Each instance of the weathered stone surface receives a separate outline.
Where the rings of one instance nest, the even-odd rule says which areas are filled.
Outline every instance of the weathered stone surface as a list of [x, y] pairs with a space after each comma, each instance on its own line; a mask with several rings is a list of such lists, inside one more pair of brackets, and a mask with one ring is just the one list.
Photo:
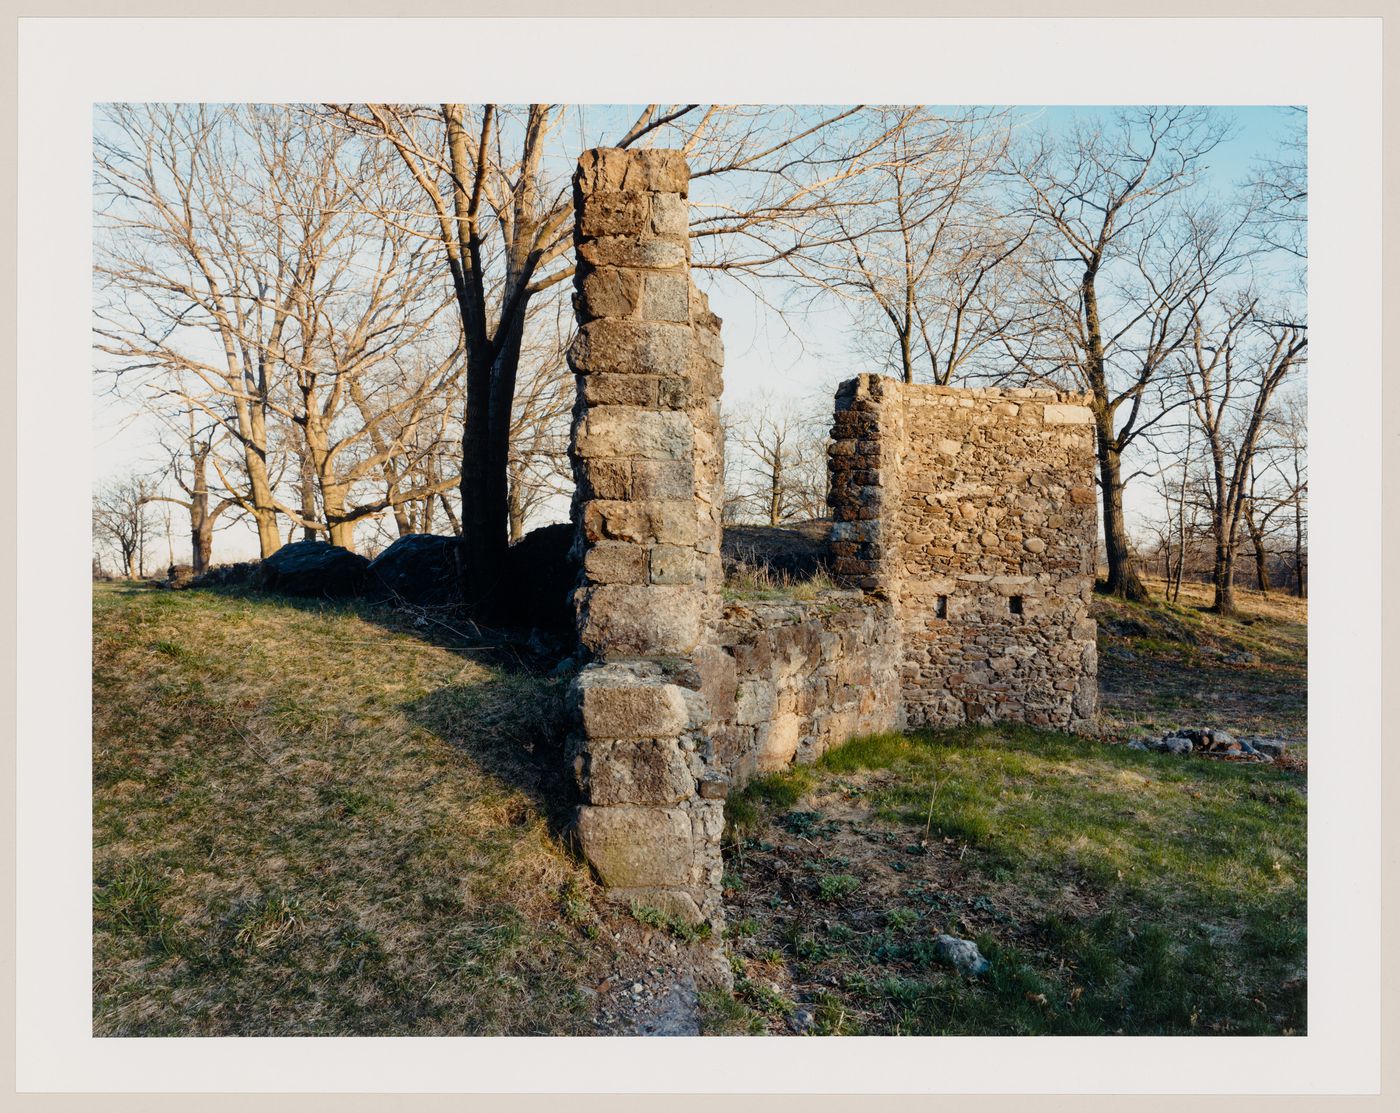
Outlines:
[[636, 235], [647, 229], [650, 218], [650, 200], [647, 193], [640, 191], [596, 191], [584, 196], [579, 215], [579, 234], [591, 238], [610, 235]]
[[636, 269], [611, 267], [598, 268], [584, 267], [578, 271], [576, 282], [578, 297], [576, 308], [580, 316], [586, 319], [612, 316], [631, 317], [636, 313], [641, 303], [644, 278], [644, 272]]
[[597, 739], [635, 739], [676, 737], [686, 729], [688, 722], [687, 706], [681, 689], [675, 685], [641, 681], [628, 673], [606, 670], [585, 670], [575, 681], [583, 725], [587, 737]]
[[696, 537], [697, 524], [693, 504], [686, 500], [594, 499], [585, 506], [583, 521], [584, 535], [590, 543], [606, 540], [679, 545], [694, 545]]
[[368, 593], [372, 596], [406, 601], [413, 604], [427, 606], [451, 604], [460, 600], [460, 581], [457, 558], [460, 542], [457, 537], [425, 534], [411, 534], [399, 538], [370, 563], [368, 569]]
[[575, 451], [585, 457], [634, 457], [657, 460], [688, 460], [693, 454], [693, 428], [685, 414], [626, 406], [601, 405], [592, 407], [584, 414], [575, 431]]
[[634, 804], [657, 805], [678, 803], [696, 793], [696, 783], [680, 745], [674, 738], [617, 741], [596, 741], [590, 747], [589, 772], [589, 800], [596, 805]]
[[663, 193], [654, 194], [651, 198], [650, 219], [647, 231], [652, 235], [661, 236], [687, 236], [689, 231], [689, 207], [685, 198], [678, 193]]
[[947, 726], [971, 719], [1011, 718], [1068, 729], [1092, 713], [1095, 659], [1077, 645], [1094, 637], [1087, 610], [1092, 583], [1096, 529], [1093, 481], [1093, 431], [1079, 396], [922, 386], [862, 375], [839, 390], [833, 449], [829, 456], [833, 515], [844, 529], [833, 571], [849, 583], [879, 590], [893, 601], [903, 643], [903, 703], [911, 721]]
[[669, 321], [646, 321], [615, 317], [604, 317], [582, 324], [569, 350], [569, 362], [574, 371], [580, 373], [623, 373], [664, 375], [685, 375], [689, 361], [692, 333], [689, 326]]
[[688, 189], [689, 170], [684, 154], [679, 150], [649, 149], [596, 148], [584, 152], [580, 157], [575, 177], [575, 189], [581, 195], [624, 190], [669, 192], [684, 194]]
[[611, 888], [626, 889], [647, 887], [684, 889], [690, 885], [694, 855], [691, 819], [682, 809], [635, 806], [583, 806], [578, 809], [575, 831], [581, 849], [603, 883]]
[[696, 554], [692, 548], [678, 545], [660, 544], [651, 547], [650, 558], [650, 582], [654, 584], [689, 584], [694, 582], [696, 569]]
[[314, 597], [339, 598], [359, 594], [365, 583], [369, 560], [349, 550], [318, 540], [303, 540], [285, 545], [261, 562], [261, 585], [264, 590], [290, 595]]
[[1047, 425], [1054, 424], [1093, 424], [1093, 413], [1089, 407], [1082, 405], [1058, 404], [1047, 404], [1044, 408], [1043, 420]]
[[[690, 891], [679, 889], [638, 888], [611, 890], [608, 895], [612, 902], [629, 907], [648, 908], [656, 910], [669, 919], [692, 925], [700, 924], [706, 918]], [[699, 1034], [695, 1032], [683, 1034]]]
[[597, 266], [633, 267], [651, 269], [666, 269], [683, 267], [689, 260], [689, 238], [677, 237], [638, 238], [625, 236], [610, 236], [585, 241], [578, 246], [578, 258], [586, 264]]
[[975, 941], [955, 937], [947, 934], [939, 934], [935, 942], [935, 953], [938, 958], [965, 974], [975, 976], [984, 973], [990, 968], [990, 964], [982, 955]]
[[580, 592], [580, 639], [585, 648], [601, 660], [643, 656], [682, 656], [688, 654], [700, 640], [702, 628], [700, 599], [692, 588], [666, 585], [603, 585]]
[[585, 402], [591, 406], [622, 406], [655, 409], [658, 404], [660, 378], [656, 376], [599, 373], [578, 376], [579, 392]]
[[632, 463], [630, 473], [632, 486], [629, 497], [639, 500], [692, 500], [696, 484], [694, 460], [664, 460], [634, 459]]
[[597, 584], [642, 584], [648, 581], [648, 549], [642, 545], [623, 542], [600, 541], [590, 546], [585, 553], [583, 564], [585, 575], [590, 582]]
[[641, 317], [652, 321], [689, 322], [689, 278], [681, 274], [650, 274], [646, 277], [639, 305]]

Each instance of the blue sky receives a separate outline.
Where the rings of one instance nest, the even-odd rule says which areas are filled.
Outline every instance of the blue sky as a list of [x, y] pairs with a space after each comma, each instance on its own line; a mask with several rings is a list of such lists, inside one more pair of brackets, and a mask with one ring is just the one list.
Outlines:
[[[800, 400], [818, 408], [824, 407], [838, 381], [871, 369], [852, 349], [849, 318], [843, 308], [832, 303], [784, 322], [733, 279], [713, 279], [713, 272], [697, 272], [697, 278], [709, 287], [712, 307], [724, 321], [725, 367], [725, 405], [741, 410], [761, 395]], [[1233, 135], [1213, 151], [1203, 179], [1207, 188], [1228, 196], [1250, 175], [1258, 160], [1277, 154], [1279, 141], [1297, 117], [1287, 106], [1221, 106], [1216, 111], [1231, 121]], [[97, 480], [153, 465], [159, 454], [150, 425], [108, 398], [97, 398], [94, 408], [94, 475]], [[1071, 127], [1076, 118], [1113, 117], [1116, 106], [1019, 106], [1013, 111], [1030, 127], [1046, 126], [1057, 132]], [[590, 106], [575, 125], [586, 144], [613, 139], [636, 116], [636, 106]], [[218, 535], [216, 560], [233, 560], [256, 554], [255, 534], [237, 526]], [[1147, 482], [1128, 489], [1126, 503], [1130, 519], [1150, 498]], [[562, 504], [556, 517], [566, 516], [567, 506]]]

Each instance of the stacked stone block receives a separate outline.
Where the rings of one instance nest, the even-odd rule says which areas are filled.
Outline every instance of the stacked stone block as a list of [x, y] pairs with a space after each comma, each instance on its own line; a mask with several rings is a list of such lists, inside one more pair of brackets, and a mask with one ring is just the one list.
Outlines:
[[709, 734], [708, 765], [737, 788], [756, 775], [815, 761], [827, 750], [854, 737], [898, 729], [903, 725], [901, 682], [901, 641], [888, 604], [859, 592], [833, 592], [806, 603], [733, 603], [726, 606], [718, 641], [728, 663], [726, 690], [709, 704], [713, 720]]
[[904, 642], [903, 701], [909, 725], [947, 725], [1001, 717], [1072, 730], [1087, 727], [1096, 707], [1095, 627], [1087, 612], [1092, 595], [1096, 533], [1091, 415], [1082, 397], [1040, 389], [979, 390], [913, 385], [866, 375], [841, 385], [831, 451], [833, 546], [838, 576], [891, 599]]
[[574, 682], [574, 767], [583, 800], [574, 823], [579, 845], [612, 896], [694, 922], [720, 923], [722, 804], [731, 785], [822, 753], [856, 735], [912, 726], [1004, 717], [1076, 729], [1093, 715], [1095, 696], [1094, 624], [1088, 618], [1096, 534], [1092, 428], [1082, 399], [1043, 390], [980, 391], [911, 386], [870, 374], [850, 380], [838, 392], [830, 457], [833, 571], [853, 589], [804, 604], [723, 604], [720, 554], [723, 458], [719, 413], [723, 357], [719, 321], [690, 279], [687, 210], [688, 170], [680, 152], [600, 149], [583, 154], [574, 181], [578, 335], [568, 355], [578, 383], [571, 449], [576, 483], [573, 518], [581, 570], [575, 601], [580, 649], [589, 660]]
[[584, 153], [574, 178], [577, 336], [568, 355], [578, 386], [571, 447], [576, 483], [574, 514], [582, 573], [575, 597], [580, 645], [592, 660], [573, 685], [579, 724], [574, 765], [584, 799], [575, 827], [584, 854], [616, 898], [649, 905], [691, 921], [717, 916], [723, 799], [710, 794], [702, 752], [709, 715], [703, 694], [673, 682], [698, 646], [708, 643], [719, 616], [719, 406], [722, 360], [718, 322], [690, 280], [686, 164], [680, 152], [601, 149]]
[[901, 454], [904, 450], [903, 411], [897, 400], [899, 383], [883, 376], [866, 374], [841, 383], [836, 394], [831, 444], [828, 449], [829, 501], [833, 518], [830, 544], [832, 572], [845, 583], [872, 592], [886, 593], [891, 589], [890, 576], [891, 567], [886, 558], [892, 540], [894, 520], [898, 513]]

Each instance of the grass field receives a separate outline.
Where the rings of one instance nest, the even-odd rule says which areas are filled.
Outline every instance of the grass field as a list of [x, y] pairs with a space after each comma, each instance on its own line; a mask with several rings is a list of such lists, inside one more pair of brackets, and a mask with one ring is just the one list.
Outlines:
[[1163, 601], [1164, 583], [1148, 581], [1154, 601], [1146, 605], [1124, 603], [1104, 598], [1096, 599], [1092, 611], [1099, 624], [1100, 721], [1105, 732], [1125, 738], [1159, 734], [1180, 726], [1215, 726], [1240, 734], [1278, 737], [1301, 746], [1307, 742], [1307, 602], [1284, 594], [1237, 588], [1239, 614], [1228, 618], [1209, 613], [1210, 591], [1206, 585], [1185, 583], [1177, 603]]
[[[1161, 584], [1151, 584], [1158, 600], [1144, 606], [1098, 598], [1102, 732], [1118, 742], [1192, 725], [1285, 738], [1292, 743], [1289, 761], [1273, 766], [1237, 765], [1143, 753], [1091, 740], [1009, 726], [856, 740], [827, 754], [819, 763], [755, 783], [731, 801], [726, 900], [738, 992], [709, 1000], [709, 1030], [867, 1034], [1282, 1034], [1306, 1029], [1306, 602], [1241, 590], [1239, 616], [1209, 614], [1207, 589], [1187, 583], [1178, 603], [1160, 602]], [[933, 937], [942, 932], [976, 939], [993, 965], [982, 980], [960, 976], [933, 960]]]
[[573, 1033], [588, 1030], [588, 1002], [582, 988], [601, 979], [610, 958], [591, 932], [590, 880], [551, 834], [549, 762], [535, 762], [531, 748], [557, 740], [562, 684], [483, 659], [488, 653], [351, 606], [300, 604], [266, 597], [161, 591], [116, 584], [97, 586], [94, 604], [94, 1032], [103, 1035], [384, 1035]]
[[[709, 999], [708, 1030], [863, 1035], [999, 1034], [1288, 1034], [1305, 1030], [1306, 803], [1300, 774], [1268, 766], [1227, 764], [1146, 753], [1016, 726], [862, 738], [830, 752], [818, 763], [756, 782], [731, 801], [726, 903], [736, 978], [735, 996]], [[934, 959], [934, 939], [941, 932], [976, 940], [992, 967], [981, 979], [962, 976]]]
[[[122, 583], [96, 585], [94, 600], [94, 1032], [100, 1035], [334, 1035], [573, 1034], [633, 1030], [648, 994], [660, 1001], [688, 943], [663, 928], [604, 910], [586, 870], [569, 855], [559, 834], [568, 807], [561, 754], [564, 685], [509, 652], [426, 619], [353, 604], [305, 603], [245, 592], [170, 591]], [[726, 900], [736, 992], [705, 997], [707, 1032], [924, 1033], [1277, 1033], [1305, 1031], [1306, 766], [1221, 766], [1015, 727], [857, 740], [809, 766], [757, 783], [731, 801]], [[1098, 601], [1105, 735], [1120, 739], [1190, 724], [1306, 740], [1306, 615], [1302, 604], [1245, 595], [1242, 617], [1223, 620], [1200, 611], [1200, 599], [1141, 607]], [[943, 930], [978, 939], [993, 966], [983, 979], [965, 979], [932, 961], [932, 937]]]

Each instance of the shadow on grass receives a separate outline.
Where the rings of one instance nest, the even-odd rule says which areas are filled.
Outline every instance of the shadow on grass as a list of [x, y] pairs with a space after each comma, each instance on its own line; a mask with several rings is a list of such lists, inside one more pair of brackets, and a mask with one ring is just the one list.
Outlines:
[[412, 638], [483, 665], [529, 676], [547, 675], [574, 650], [571, 637], [563, 632], [520, 627], [487, 627], [474, 622], [460, 606], [421, 606], [399, 601], [382, 601], [361, 597], [339, 598], [297, 596], [265, 591], [249, 586], [219, 586], [187, 589], [260, 604], [298, 610], [308, 614], [353, 616], [387, 631]]
[[[493, 682], [443, 687], [422, 698], [399, 705], [406, 717], [472, 759], [480, 768], [525, 794], [536, 812], [545, 819], [550, 836], [568, 845], [567, 833], [579, 796], [568, 766], [565, 738], [567, 728], [564, 683], [505, 673]], [[511, 821], [526, 822], [530, 814], [523, 812]]]
[[[398, 705], [408, 720], [440, 738], [500, 782], [523, 792], [546, 821], [552, 836], [563, 841], [579, 797], [566, 756], [567, 714], [565, 704], [568, 674], [557, 670], [574, 645], [556, 632], [517, 628], [490, 628], [474, 623], [461, 607], [427, 607], [355, 597], [338, 599], [291, 596], [238, 585], [185, 589], [268, 607], [289, 609], [316, 616], [353, 617], [391, 633], [444, 651], [494, 672], [490, 679], [439, 688], [426, 696]], [[164, 591], [158, 584], [139, 584], [119, 591], [126, 596]]]

